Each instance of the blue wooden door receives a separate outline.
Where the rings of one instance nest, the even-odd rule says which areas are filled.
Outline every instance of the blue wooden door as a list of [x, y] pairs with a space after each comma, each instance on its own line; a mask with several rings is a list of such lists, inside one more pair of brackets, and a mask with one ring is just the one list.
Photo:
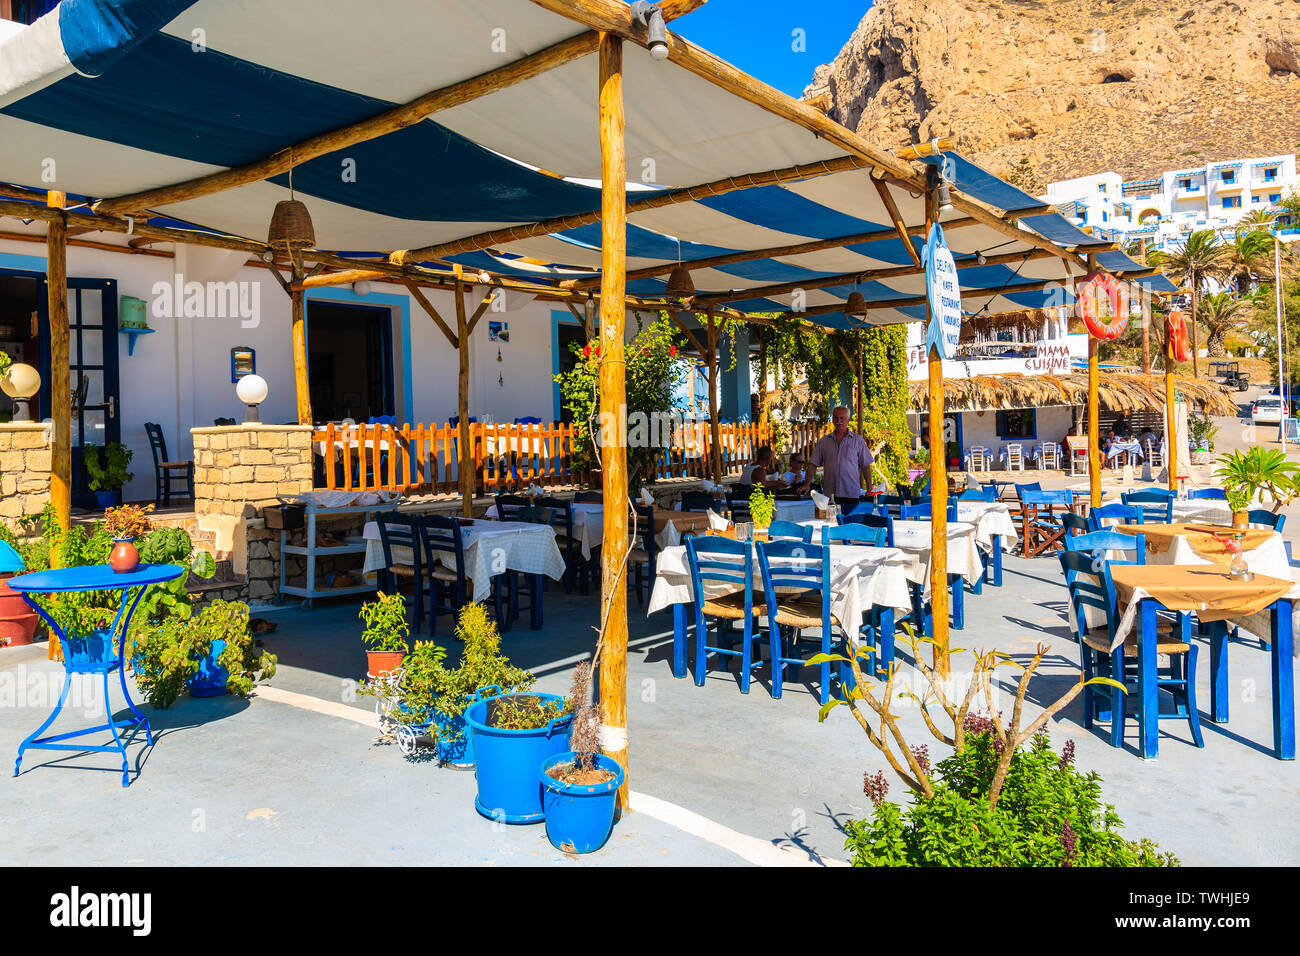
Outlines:
[[[75, 507], [94, 507], [95, 500], [87, 485], [82, 450], [87, 445], [101, 446], [121, 440], [118, 353], [118, 297], [116, 280], [108, 279], [70, 278], [68, 283], [69, 357], [69, 380], [61, 385], [71, 391], [72, 494]], [[41, 374], [40, 408], [50, 410], [51, 384], [47, 285], [42, 276], [39, 303]]]

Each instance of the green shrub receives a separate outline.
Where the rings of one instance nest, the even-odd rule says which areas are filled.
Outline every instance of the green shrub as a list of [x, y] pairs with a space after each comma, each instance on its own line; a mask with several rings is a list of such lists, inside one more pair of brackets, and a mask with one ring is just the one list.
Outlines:
[[375, 652], [407, 652], [410, 626], [406, 619], [405, 601], [401, 594], [387, 594], [379, 591], [377, 601], [362, 604], [358, 615], [365, 625], [361, 640], [368, 650]]
[[[1177, 866], [1178, 860], [1148, 840], [1130, 841], [1117, 832], [1123, 825], [1113, 806], [1101, 802], [1101, 778], [1094, 772], [1082, 773], [1073, 766], [1074, 745], [1068, 741], [1061, 756], [1052, 751], [1046, 732], [1037, 733], [1028, 747], [1016, 749], [996, 805], [988, 797], [1001, 755], [1000, 739], [991, 730], [969, 732], [963, 747], [939, 763], [932, 775], [933, 795], [927, 798], [918, 794], [913, 804], [905, 809], [884, 799], [889, 787], [882, 772], [865, 778], [864, 789], [876, 807], [872, 819], [847, 823], [846, 849], [852, 850], [854, 866]], [[972, 716], [967, 720], [976, 724], [984, 718]]]
[[135, 477], [128, 469], [134, 453], [121, 443], [111, 442], [101, 448], [94, 445], [84, 445], [82, 450], [90, 491], [116, 491]]

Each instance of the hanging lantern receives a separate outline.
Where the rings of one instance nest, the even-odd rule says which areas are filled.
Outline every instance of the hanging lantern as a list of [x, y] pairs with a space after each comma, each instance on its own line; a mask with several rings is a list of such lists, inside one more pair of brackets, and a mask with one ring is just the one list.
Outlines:
[[1183, 314], [1177, 310], [1171, 310], [1166, 317], [1166, 333], [1167, 345], [1166, 354], [1172, 361], [1181, 362], [1190, 361], [1191, 353], [1186, 323]]
[[273, 213], [268, 232], [268, 243], [272, 249], [283, 254], [287, 254], [316, 246], [314, 229], [310, 215], [304, 203], [295, 199], [278, 201]]
[[859, 291], [855, 289], [847, 299], [844, 310], [845, 314], [851, 317], [856, 318], [865, 319], [868, 311], [866, 301], [864, 295]]
[[679, 263], [671, 272], [667, 282], [666, 295], [669, 299], [678, 300], [685, 304], [694, 298], [696, 291], [688, 269]]
[[1126, 330], [1129, 319], [1130, 302], [1127, 290], [1110, 274], [1098, 272], [1090, 275], [1076, 291], [1076, 315], [1085, 325], [1089, 333], [1099, 340], [1106, 341], [1118, 338]]

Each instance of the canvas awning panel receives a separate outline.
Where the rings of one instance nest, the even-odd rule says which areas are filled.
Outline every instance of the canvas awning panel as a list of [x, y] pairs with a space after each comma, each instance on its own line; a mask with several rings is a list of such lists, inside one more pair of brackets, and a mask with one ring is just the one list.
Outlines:
[[[337, 0], [278, 0], [273, 5], [220, 0], [65, 0], [54, 12], [0, 43], [0, 180], [34, 186], [41, 156], [55, 159], [61, 188], [97, 199], [134, 193], [267, 158], [317, 134], [347, 125], [585, 33], [581, 26], [525, 0], [376, 0], [363, 5]], [[635, 212], [629, 218], [627, 268], [638, 269], [852, 236], [856, 240], [841, 247], [702, 268], [692, 274], [698, 294], [735, 294], [735, 307], [767, 311], [840, 305], [863, 274], [912, 262], [867, 168], [818, 175], [817, 164], [845, 155], [827, 140], [629, 43], [623, 60], [630, 198], [788, 167], [810, 167], [806, 176]], [[296, 165], [291, 186], [311, 210], [319, 248], [376, 254], [435, 245], [493, 230], [599, 210], [595, 55], [588, 55], [390, 134]], [[600, 225], [591, 224], [444, 257], [469, 268], [545, 282], [591, 276], [600, 266]], [[962, 288], [979, 296], [964, 304], [972, 312], [1068, 303], [1070, 280], [1084, 274], [1080, 260], [1052, 258], [961, 270]], [[954, 153], [925, 160], [947, 169], [956, 191], [1007, 212], [1026, 211], [1022, 225], [1069, 250], [1105, 246], [1029, 196]], [[274, 204], [290, 195], [288, 174], [158, 209], [166, 217], [237, 236], [262, 238]], [[946, 213], [948, 242], [958, 259], [1030, 252], [1036, 245], [982, 224], [957, 224], [963, 212]], [[916, 321], [918, 309], [899, 303], [924, 291], [919, 276], [860, 281], [878, 323]], [[909, 229], [924, 226], [924, 201], [906, 187], [885, 186]], [[840, 278], [845, 282], [797, 293], [763, 294], [766, 285]], [[666, 281], [662, 275], [629, 283], [633, 294], [660, 296]], [[1142, 269], [1121, 253], [1107, 251], [1105, 267], [1121, 274]], [[833, 328], [848, 319], [833, 313], [809, 317]], [[1016, 288], [1059, 278], [1059, 285], [1039, 290]]]

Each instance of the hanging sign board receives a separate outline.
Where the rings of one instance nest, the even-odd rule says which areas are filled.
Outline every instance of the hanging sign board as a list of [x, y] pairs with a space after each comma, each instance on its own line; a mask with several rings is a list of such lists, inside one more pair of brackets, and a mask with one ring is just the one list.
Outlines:
[[933, 346], [941, 360], [955, 357], [961, 332], [962, 318], [960, 291], [954, 259], [946, 244], [942, 230], [938, 223], [933, 223], [921, 256], [926, 269], [926, 284], [930, 315], [927, 337], [927, 348]]
[[1173, 310], [1168, 313], [1166, 320], [1167, 355], [1171, 360], [1178, 362], [1186, 362], [1191, 358], [1187, 329], [1183, 314], [1179, 311]]
[[1076, 292], [1076, 313], [1093, 337], [1103, 341], [1112, 340], [1123, 334], [1128, 325], [1130, 310], [1130, 298], [1127, 286], [1110, 274], [1098, 272], [1089, 276]]

